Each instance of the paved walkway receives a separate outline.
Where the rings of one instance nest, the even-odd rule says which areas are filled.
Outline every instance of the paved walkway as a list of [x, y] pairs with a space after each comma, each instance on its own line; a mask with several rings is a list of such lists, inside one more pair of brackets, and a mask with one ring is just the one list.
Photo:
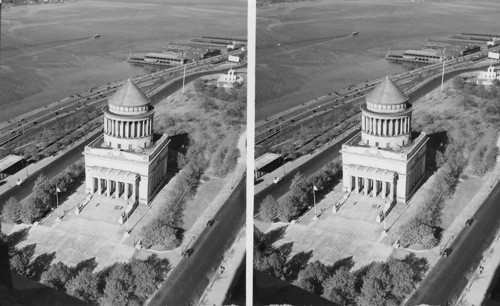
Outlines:
[[246, 247], [246, 234], [245, 236], [246, 227], [244, 227], [232, 246], [224, 255], [221, 267], [216, 271], [210, 283], [207, 287], [204, 294], [198, 303], [198, 305], [223, 305], [228, 291], [235, 280], [237, 270], [241, 265], [245, 259]]

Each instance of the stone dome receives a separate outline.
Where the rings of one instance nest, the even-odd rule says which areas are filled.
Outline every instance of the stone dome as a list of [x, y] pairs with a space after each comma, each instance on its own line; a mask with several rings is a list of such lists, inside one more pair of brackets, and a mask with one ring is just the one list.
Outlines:
[[149, 100], [145, 94], [129, 79], [128, 79], [122, 87], [109, 97], [108, 102], [109, 106], [120, 107], [131, 108], [144, 107], [149, 105]]
[[390, 113], [403, 111], [408, 107], [407, 103], [409, 99], [407, 95], [387, 76], [384, 81], [375, 87], [366, 97], [366, 101], [367, 109], [375, 112]]

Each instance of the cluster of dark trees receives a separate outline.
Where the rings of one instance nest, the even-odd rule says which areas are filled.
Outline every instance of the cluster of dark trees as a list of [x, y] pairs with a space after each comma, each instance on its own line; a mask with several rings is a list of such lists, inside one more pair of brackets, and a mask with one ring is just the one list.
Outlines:
[[314, 174], [307, 178], [298, 172], [293, 179], [289, 192], [279, 202], [270, 195], [264, 199], [259, 208], [261, 218], [266, 221], [278, 221], [287, 222], [300, 216], [309, 206], [313, 204], [313, 184], [318, 190], [318, 194], [321, 194], [321, 191], [327, 190], [337, 183], [341, 179], [342, 173], [342, 167], [341, 160], [337, 158], [323, 167]]
[[456, 77], [453, 81], [454, 87], [465, 95], [457, 102], [464, 110], [447, 111], [437, 114], [426, 113], [419, 117], [416, 125], [429, 134], [445, 133], [447, 138], [442, 140], [444, 150], [436, 150], [435, 163], [439, 169], [435, 175], [435, 179], [416, 215], [403, 224], [399, 230], [400, 236], [399, 243], [405, 247], [415, 244], [427, 248], [432, 248], [439, 243], [439, 234], [441, 230], [441, 215], [444, 201], [453, 195], [456, 187], [461, 177], [466, 177], [463, 173], [467, 166], [475, 175], [483, 175], [495, 166], [498, 153], [496, 142], [500, 125], [500, 107], [497, 101], [489, 97], [483, 91], [493, 94], [499, 89], [485, 89], [484, 86], [464, 82], [464, 78]]
[[229, 146], [219, 146], [212, 158], [211, 164], [212, 166], [214, 175], [221, 177], [223, 177], [234, 169], [236, 165], [239, 154], [239, 149], [233, 146], [227, 147]]
[[66, 168], [57, 176], [51, 179], [42, 174], [37, 179], [34, 184], [31, 197], [20, 203], [14, 198], [10, 198], [5, 204], [3, 208], [3, 213], [4, 219], [8, 222], [17, 222], [21, 221], [25, 223], [31, 223], [43, 217], [56, 206], [56, 187], [60, 189], [60, 193], [64, 193], [74, 188], [85, 178], [85, 167], [82, 159]]
[[204, 156], [202, 150], [194, 145], [187, 150], [187, 163], [177, 175], [170, 193], [166, 197], [158, 215], [142, 228], [142, 242], [145, 247], [150, 247], [156, 245], [160, 245], [169, 250], [177, 247], [181, 244], [183, 230], [182, 227], [182, 219], [186, 201], [195, 194], [200, 181], [201, 176], [208, 165], [208, 161]]
[[8, 248], [8, 253], [11, 270], [20, 275], [25, 276], [55, 289], [66, 293], [88, 303], [98, 303], [106, 305], [142, 305], [165, 279], [171, 268], [168, 259], [162, 259], [155, 255], [150, 255], [146, 260], [132, 259], [127, 263], [117, 263], [98, 272], [94, 272], [97, 265], [94, 258], [82, 261], [73, 268], [61, 262], [52, 264], [56, 253], [42, 254], [33, 259], [36, 244], [26, 246], [19, 250], [14, 245], [26, 234], [25, 229], [22, 233], [16, 232], [10, 236], [0, 235], [0, 243], [6, 244]]
[[228, 89], [210, 84], [200, 78], [193, 82], [193, 86], [196, 92], [200, 94], [203, 100], [202, 105], [205, 111], [212, 111], [219, 112], [219, 119], [231, 125], [246, 124], [246, 97], [247, 89], [245, 84], [232, 88]]
[[493, 81], [493, 86], [486, 87], [483, 85], [472, 82], [466, 82], [465, 78], [458, 76], [453, 79], [453, 84], [455, 88], [461, 91], [466, 94], [475, 96], [483, 99], [492, 100], [497, 100], [500, 96], [500, 81], [497, 79]]
[[331, 266], [326, 265], [319, 261], [308, 261], [312, 256], [312, 251], [308, 253], [301, 252], [288, 259], [292, 247], [286, 244], [276, 248], [272, 244], [284, 229], [279, 229], [265, 234], [254, 228], [254, 267], [273, 276], [290, 282], [310, 292], [342, 305], [350, 305], [354, 304], [370, 306], [385, 305], [399, 305], [417, 286], [424, 276], [429, 267], [426, 259], [417, 257], [412, 253], [401, 259], [391, 258], [386, 262], [374, 262], [355, 271], [351, 271], [354, 264], [351, 258], [340, 260]]

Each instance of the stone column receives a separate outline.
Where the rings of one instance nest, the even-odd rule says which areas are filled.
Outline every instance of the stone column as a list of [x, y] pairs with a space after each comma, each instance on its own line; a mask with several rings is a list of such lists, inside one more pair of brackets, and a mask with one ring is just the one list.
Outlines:
[[386, 136], [388, 135], [388, 120], [384, 119], [386, 120], [383, 120], [384, 126], [383, 135]]
[[386, 197], [387, 190], [386, 189], [387, 182], [383, 181], [382, 182], [382, 198], [385, 199]]
[[395, 122], [391, 119], [390, 121], [389, 119], [389, 136], [394, 136], [393, 133], [393, 122]]
[[129, 188], [129, 183], [123, 183], [125, 184], [124, 188], [125, 186], [124, 190], [125, 189], [124, 195], [124, 199], [127, 200], [128, 200]]
[[369, 182], [368, 178], [364, 178], [364, 194], [367, 195], [368, 195], [368, 192]]
[[377, 183], [378, 181], [377, 180], [373, 180], [373, 185], [372, 196], [375, 197], [377, 196], [377, 186], [378, 188]]
[[361, 127], [362, 125], [362, 129], [365, 133], [367, 131], [365, 117], [366, 116], [362, 115], [362, 123]]
[[102, 183], [100, 178], [97, 178], [98, 184], [98, 194], [101, 195], [102, 195]]
[[406, 127], [407, 125], [407, 118], [406, 116], [403, 120], [403, 132], [404, 134], [407, 133]]
[[360, 187], [359, 184], [359, 177], [356, 177], [355, 175], [355, 186], [356, 194], [359, 194]]
[[390, 199], [393, 200], [395, 196], [394, 193], [394, 181], [390, 183]]
[[107, 197], [110, 197], [111, 193], [111, 182], [108, 178], [106, 181], [106, 189]]
[[132, 185], [132, 198], [134, 204], [136, 201], [136, 190], [137, 188], [136, 183], [135, 181]]
[[349, 182], [348, 184], [349, 192], [353, 191], [352, 190], [352, 182], [353, 176], [349, 175], [348, 174]]
[[146, 134], [146, 121], [145, 119], [142, 123], [143, 132], [142, 135], [143, 136], [147, 135]]

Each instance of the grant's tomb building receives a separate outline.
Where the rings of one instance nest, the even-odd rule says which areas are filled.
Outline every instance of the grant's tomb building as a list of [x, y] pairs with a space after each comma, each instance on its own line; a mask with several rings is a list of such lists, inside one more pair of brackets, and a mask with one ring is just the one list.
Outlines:
[[425, 133], [412, 133], [412, 105], [408, 102], [409, 98], [387, 77], [383, 82], [376, 87], [371, 93], [366, 96], [366, 104], [361, 106], [362, 117], [361, 126], [361, 132], [344, 144], [341, 148], [343, 168], [343, 191], [348, 192], [363, 193], [364, 195], [383, 198], [390, 204], [397, 202], [406, 203], [416, 190], [424, 176], [425, 170], [426, 144], [428, 139]]
[[102, 195], [119, 199], [123, 199], [124, 203], [129, 203], [129, 210], [137, 204], [149, 204], [161, 185], [166, 176], [167, 170], [168, 135], [153, 134], [153, 118], [155, 110], [149, 103], [149, 99], [132, 81], [130, 79], [108, 99], [108, 105], [103, 108], [104, 116], [104, 134], [85, 147], [86, 193]]

